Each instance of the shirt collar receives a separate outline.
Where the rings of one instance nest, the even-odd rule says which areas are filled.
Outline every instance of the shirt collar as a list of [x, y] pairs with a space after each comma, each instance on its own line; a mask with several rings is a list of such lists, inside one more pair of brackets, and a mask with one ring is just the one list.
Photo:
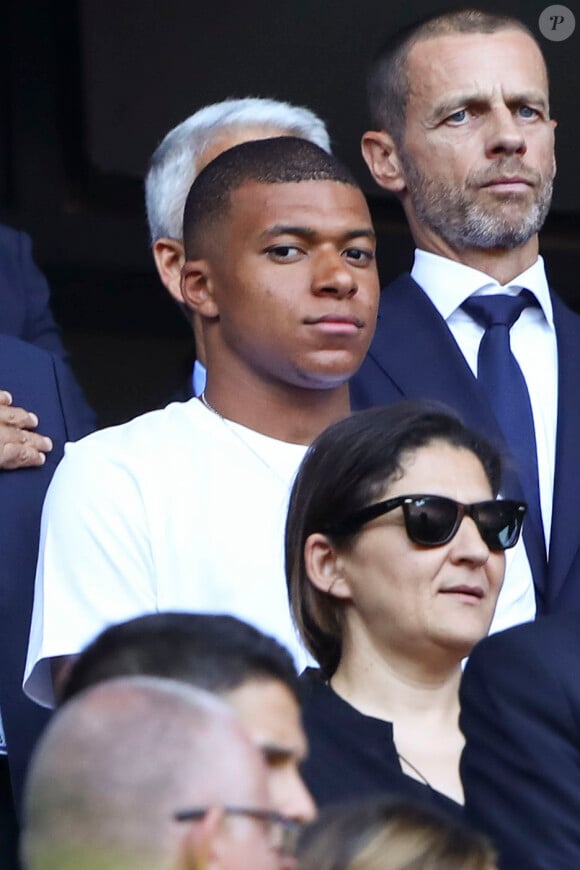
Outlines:
[[207, 377], [206, 369], [200, 361], [196, 359], [194, 363], [192, 374], [192, 385], [193, 395], [197, 397], [203, 393], [205, 389]]
[[553, 328], [553, 312], [543, 259], [540, 255], [531, 266], [504, 286], [483, 272], [453, 260], [416, 248], [411, 276], [421, 287], [446, 321], [471, 295], [499, 292], [515, 295], [520, 289], [525, 288], [531, 291], [537, 300], [549, 325]]

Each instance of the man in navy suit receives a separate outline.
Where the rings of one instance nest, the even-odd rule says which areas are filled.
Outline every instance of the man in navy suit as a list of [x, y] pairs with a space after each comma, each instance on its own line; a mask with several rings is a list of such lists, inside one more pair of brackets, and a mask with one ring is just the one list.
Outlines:
[[[77, 390], [69, 370], [59, 357], [9, 336], [0, 335], [0, 383], [8, 385], [17, 405], [34, 408], [43, 431], [50, 438], [52, 447], [41, 467], [21, 467], [11, 471], [0, 470], [0, 561], [0, 707], [15, 805], [19, 806], [24, 771], [33, 745], [46, 719], [46, 712], [28, 700], [21, 689], [30, 619], [41, 510], [46, 490], [57, 464], [62, 456], [65, 442], [77, 439], [87, 433], [83, 410], [77, 406]], [[11, 868], [5, 849], [6, 828], [10, 812], [5, 756], [0, 756], [0, 866]]]
[[491, 836], [500, 852], [500, 867], [504, 870], [574, 870], [580, 866], [580, 686], [578, 678], [580, 655], [580, 613], [572, 611], [544, 617], [536, 622], [507, 630], [484, 640], [473, 651], [464, 674], [461, 690], [461, 726], [466, 738], [461, 767], [468, 818], [474, 825]]
[[[0, 865], [10, 870], [14, 863], [15, 823], [12, 806], [12, 791], [18, 807], [25, 767], [34, 742], [46, 719], [46, 712], [27, 700], [21, 688], [30, 618], [41, 509], [46, 489], [63, 451], [65, 441], [79, 438], [94, 428], [92, 415], [68, 367], [60, 357], [65, 355], [49, 306], [49, 289], [46, 281], [32, 260], [29, 237], [0, 225], [0, 334], [0, 377], [0, 434], [0, 685]], [[36, 343], [37, 348], [7, 334]]]
[[[524, 453], [536, 472], [537, 510], [527, 512], [524, 547], [511, 551], [494, 629], [531, 619], [536, 614], [580, 605], [580, 583], [574, 580], [580, 568], [580, 492], [573, 471], [580, 461], [580, 404], [576, 400], [580, 355], [580, 320], [549, 290], [537, 236], [549, 208], [554, 174], [554, 123], [549, 114], [547, 73], [541, 52], [530, 32], [517, 20], [471, 10], [435, 17], [400, 35], [376, 59], [369, 78], [371, 109], [376, 129], [363, 134], [362, 152], [377, 183], [400, 198], [417, 247], [413, 268], [383, 291], [376, 335], [365, 363], [353, 379], [351, 396], [355, 409], [408, 397], [425, 397], [444, 401], [460, 412], [466, 423], [503, 447], [518, 450], [517, 439], [508, 440], [479, 377], [478, 355], [485, 328], [461, 306], [487, 296], [517, 297], [524, 289], [529, 302], [509, 331], [512, 355], [525, 381], [531, 432], [537, 447]], [[503, 494], [522, 497], [524, 480], [519, 460], [509, 461]]]

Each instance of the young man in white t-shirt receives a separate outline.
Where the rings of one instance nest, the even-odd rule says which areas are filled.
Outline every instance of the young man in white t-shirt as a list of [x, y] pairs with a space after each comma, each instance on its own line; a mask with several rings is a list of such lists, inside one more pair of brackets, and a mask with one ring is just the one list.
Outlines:
[[347, 168], [313, 144], [290, 136], [242, 144], [223, 153], [200, 174], [189, 193], [184, 216], [185, 264], [182, 277], [183, 300], [201, 317], [208, 364], [207, 391], [199, 398], [144, 415], [122, 426], [104, 430], [70, 447], [54, 478], [45, 504], [25, 688], [39, 703], [52, 704], [51, 664], [55, 672], [108, 624], [160, 609], [231, 613], [278, 637], [304, 662], [289, 616], [283, 572], [282, 540], [289, 486], [307, 445], [328, 425], [349, 413], [347, 380], [362, 362], [374, 330], [379, 290], [374, 254], [374, 232], [363, 195]]

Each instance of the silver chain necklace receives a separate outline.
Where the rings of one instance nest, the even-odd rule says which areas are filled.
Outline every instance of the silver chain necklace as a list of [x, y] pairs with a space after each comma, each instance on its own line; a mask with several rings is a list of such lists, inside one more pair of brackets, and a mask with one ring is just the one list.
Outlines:
[[407, 759], [397, 751], [397, 756], [400, 762], [402, 762], [408, 766], [417, 776], [420, 782], [422, 783], [430, 789], [434, 791], [433, 787], [427, 779], [420, 770]]
[[219, 418], [225, 427], [248, 451], [252, 453], [257, 460], [274, 476], [287, 487], [288, 483], [272, 465], [248, 442], [238, 430], [235, 424], [227, 419], [218, 411], [213, 406], [209, 401], [204, 391], [197, 397], [203, 406]]

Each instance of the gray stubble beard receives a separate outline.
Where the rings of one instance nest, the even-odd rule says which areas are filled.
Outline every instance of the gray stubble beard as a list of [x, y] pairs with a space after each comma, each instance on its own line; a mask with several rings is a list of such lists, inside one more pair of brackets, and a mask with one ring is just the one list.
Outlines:
[[519, 172], [512, 158], [501, 159], [493, 169], [494, 176], [501, 171], [531, 177], [536, 195], [526, 212], [509, 215], [504, 214], [502, 206], [511, 202], [516, 203], [522, 198], [518, 193], [506, 193], [501, 201], [486, 207], [469, 195], [471, 190], [477, 191], [490, 177], [490, 171], [475, 174], [468, 178], [464, 189], [459, 189], [437, 179], [429, 177], [419, 170], [413, 160], [407, 156], [401, 158], [407, 182], [407, 188], [417, 220], [432, 230], [452, 247], [459, 249], [512, 249], [522, 246], [541, 229], [550, 208], [553, 184], [553, 173], [548, 177], [542, 177], [540, 173]]

